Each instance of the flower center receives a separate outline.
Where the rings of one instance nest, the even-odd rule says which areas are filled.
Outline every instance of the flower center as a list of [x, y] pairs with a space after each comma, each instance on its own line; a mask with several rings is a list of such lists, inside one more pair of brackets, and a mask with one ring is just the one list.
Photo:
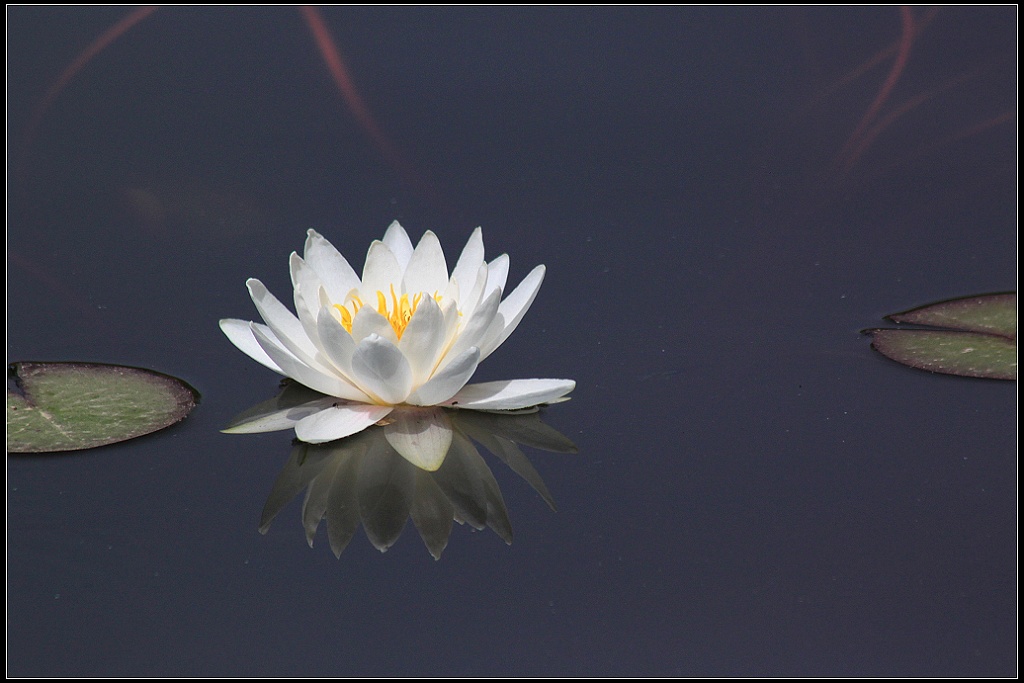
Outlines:
[[[388, 320], [398, 339], [400, 339], [423, 297], [423, 293], [416, 294], [410, 299], [409, 294], [404, 294], [398, 297], [395, 292], [394, 285], [390, 286], [390, 301], [384, 292], [378, 290], [376, 294], [377, 298], [377, 312]], [[346, 304], [334, 304], [335, 308], [340, 312], [342, 326], [351, 334], [353, 321], [356, 313], [365, 305], [358, 295], [354, 295]], [[436, 291], [432, 298], [439, 303], [443, 297]]]

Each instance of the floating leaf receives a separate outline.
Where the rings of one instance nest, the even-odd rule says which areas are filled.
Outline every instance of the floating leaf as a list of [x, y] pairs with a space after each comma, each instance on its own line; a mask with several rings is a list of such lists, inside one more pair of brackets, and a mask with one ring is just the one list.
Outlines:
[[969, 297], [942, 302], [886, 317], [895, 322], [948, 328], [943, 330], [905, 329], [875, 329], [865, 331], [872, 335], [872, 346], [887, 357], [914, 368], [961, 376], [1013, 380], [1017, 377], [1016, 321], [1016, 293]]
[[887, 357], [909, 366], [934, 372], [963, 376], [1015, 380], [1017, 353], [1015, 342], [1001, 336], [955, 331], [878, 329], [872, 331], [874, 348]]
[[179, 422], [192, 410], [198, 399], [198, 393], [183, 381], [163, 374], [137, 368], [103, 364], [18, 362], [8, 366], [7, 417], [7, 446], [10, 453], [34, 453], [81, 450], [118, 442], [147, 434]]
[[1016, 293], [1003, 293], [954, 299], [914, 309], [903, 313], [886, 316], [892, 321], [898, 323], [909, 323], [949, 329], [998, 335], [1015, 339], [1017, 324]]

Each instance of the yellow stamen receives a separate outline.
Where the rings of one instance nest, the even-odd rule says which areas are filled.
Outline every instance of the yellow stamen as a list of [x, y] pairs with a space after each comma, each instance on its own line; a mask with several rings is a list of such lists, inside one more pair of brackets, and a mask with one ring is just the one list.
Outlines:
[[[395, 292], [394, 285], [390, 286], [390, 303], [384, 292], [376, 291], [377, 303], [377, 312], [388, 320], [398, 339], [400, 339], [423, 297], [422, 293], [415, 294], [410, 300], [409, 294], [404, 294], [399, 298]], [[347, 304], [334, 304], [335, 308], [340, 312], [342, 326], [351, 334], [353, 320], [355, 315], [364, 304], [358, 296], [354, 296]], [[443, 297], [436, 291], [432, 298], [439, 303]]]
[[349, 303], [351, 310], [346, 305], [340, 304], [334, 304], [334, 307], [339, 311], [341, 318], [341, 322], [344, 327], [351, 335], [353, 319], [358, 310], [362, 307], [363, 303], [357, 295], [352, 297]]

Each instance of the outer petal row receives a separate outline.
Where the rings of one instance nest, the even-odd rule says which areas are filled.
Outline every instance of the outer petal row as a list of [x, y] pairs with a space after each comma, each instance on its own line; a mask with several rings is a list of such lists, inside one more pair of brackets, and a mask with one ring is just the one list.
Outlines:
[[345, 379], [337, 375], [324, 373], [308, 366], [293, 355], [256, 323], [250, 323], [250, 330], [263, 351], [281, 368], [282, 373], [307, 387], [328, 395], [359, 402], [370, 402], [368, 396]]
[[249, 279], [246, 283], [255, 306], [268, 327], [273, 331], [277, 341], [293, 355], [305, 364], [322, 372], [328, 369], [316, 360], [317, 349], [306, 333], [305, 329], [297, 317], [293, 314], [257, 279]]
[[338, 402], [334, 397], [325, 397], [303, 404], [279, 409], [272, 412], [263, 413], [251, 418], [247, 418], [224, 429], [223, 433], [260, 433], [290, 429], [303, 419], [330, 407]]
[[482, 383], [465, 386], [444, 404], [460, 408], [478, 410], [512, 410], [531, 407], [561, 398], [575, 389], [575, 381], [558, 379], [523, 379]]
[[254, 360], [274, 371], [283, 375], [287, 374], [270, 357], [263, 349], [254, 336], [251, 326], [256, 325], [264, 329], [266, 333], [273, 335], [266, 326], [238, 319], [221, 319], [219, 323], [220, 328], [232, 343], [240, 350]]
[[494, 339], [481, 349], [483, 358], [487, 357], [495, 350], [511, 335], [523, 318], [535, 299], [542, 283], [546, 271], [544, 265], [537, 265], [523, 280], [501, 303], [498, 310], [498, 314], [504, 320], [504, 330]]

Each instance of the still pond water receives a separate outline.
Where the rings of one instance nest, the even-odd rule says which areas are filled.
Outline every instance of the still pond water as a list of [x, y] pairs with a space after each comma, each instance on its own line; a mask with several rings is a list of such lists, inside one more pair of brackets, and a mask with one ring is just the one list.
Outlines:
[[[183, 424], [150, 437], [88, 453], [7, 459], [8, 673], [15, 676], [264, 675], [1014, 675], [1016, 671], [1016, 384], [923, 374], [881, 359], [859, 332], [887, 314], [953, 296], [1016, 289], [1016, 8], [702, 8], [331, 8], [320, 13], [372, 118], [357, 118], [334, 82], [303, 14], [292, 8], [161, 8], [119, 36], [73, 75], [40, 115], [37, 107], [71, 61], [127, 14], [122, 8], [8, 8], [8, 360], [87, 360], [149, 367], [184, 378], [203, 393], [201, 405]], [[394, 218], [416, 239], [430, 228], [451, 252], [480, 224], [490, 256], [510, 253], [512, 283], [543, 262], [549, 275], [517, 334], [480, 367], [476, 380], [566, 376], [579, 382], [571, 401], [545, 410], [544, 421], [577, 445], [577, 453], [523, 449], [558, 508], [493, 455], [482, 453], [503, 496], [514, 541], [456, 524], [440, 561], [433, 559], [411, 522], [385, 555], [359, 530], [337, 560], [322, 524], [308, 548], [299, 493], [260, 535], [261, 512], [293, 452], [290, 432], [241, 437], [218, 432], [236, 413], [276, 393], [278, 378], [234, 349], [216, 327], [220, 317], [256, 317], [243, 282], [254, 276], [289, 299], [287, 257], [315, 227], [356, 264]]]

